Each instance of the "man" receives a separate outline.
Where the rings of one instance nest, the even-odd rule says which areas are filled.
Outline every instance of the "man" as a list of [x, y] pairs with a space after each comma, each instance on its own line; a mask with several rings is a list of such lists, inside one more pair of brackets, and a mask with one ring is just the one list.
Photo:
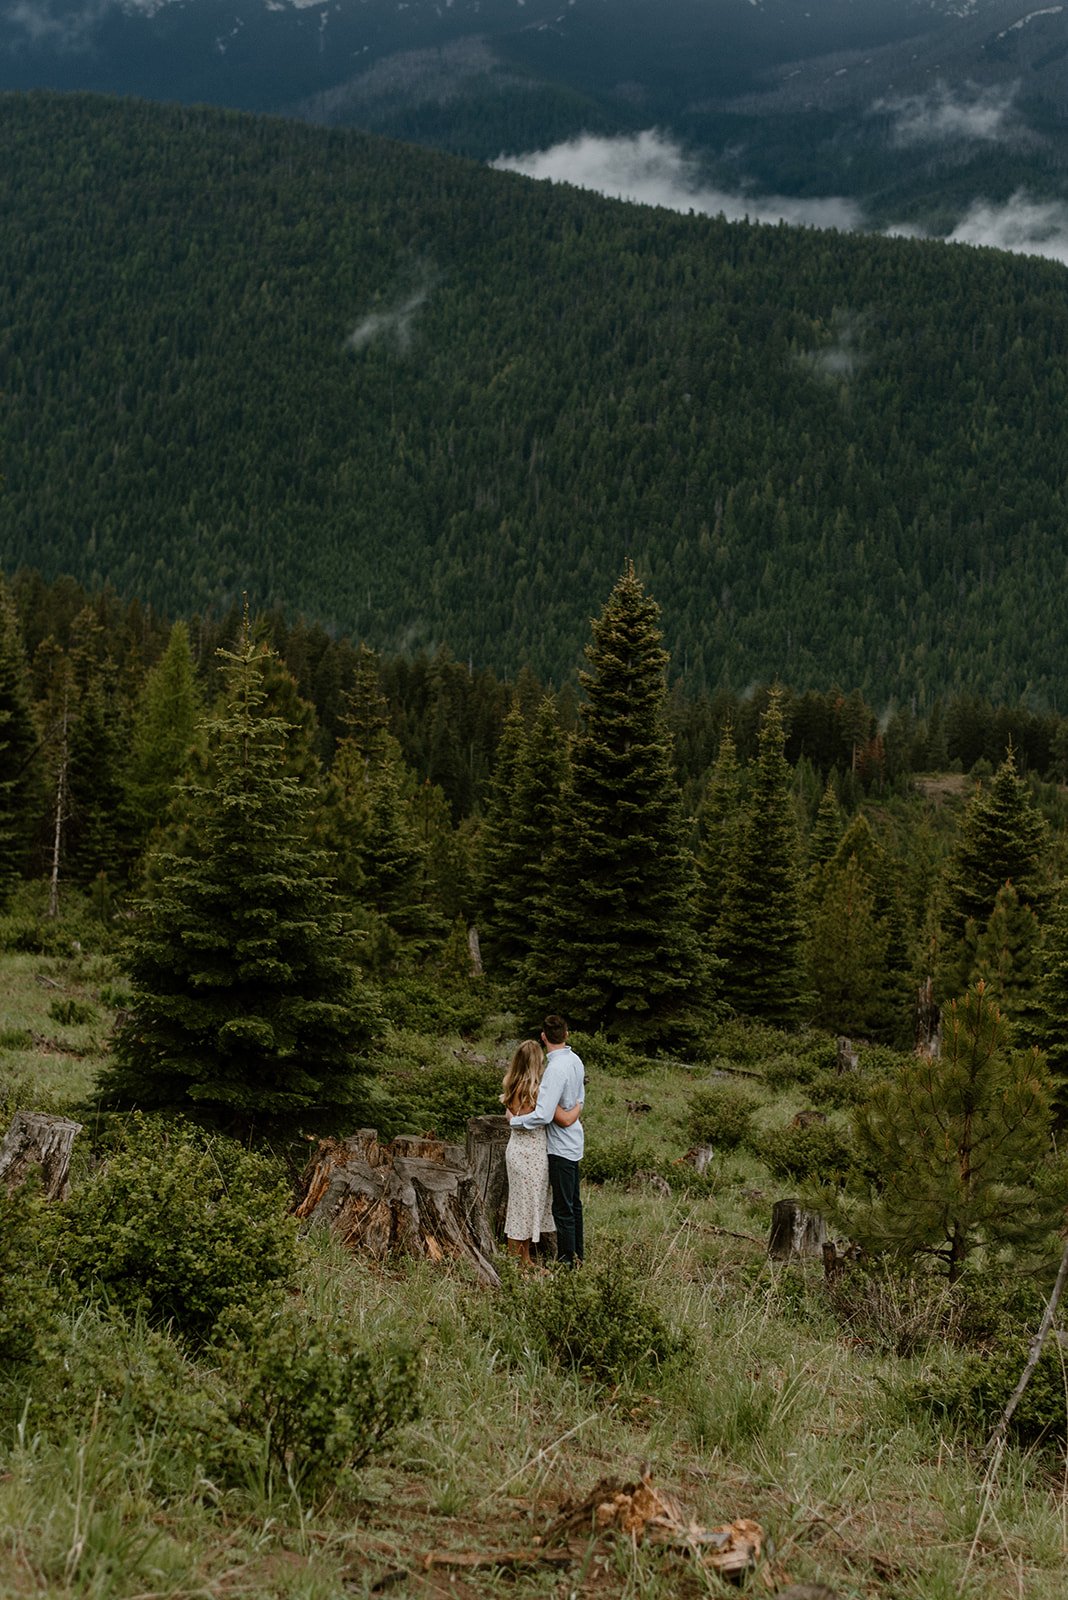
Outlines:
[[548, 1054], [536, 1105], [532, 1112], [509, 1118], [512, 1125], [522, 1128], [546, 1127], [553, 1218], [556, 1226], [558, 1261], [572, 1267], [582, 1261], [584, 1252], [582, 1203], [580, 1193], [580, 1164], [584, 1151], [584, 1134], [581, 1119], [566, 1128], [553, 1121], [557, 1105], [568, 1111], [584, 1101], [584, 1066], [579, 1056], [570, 1048], [567, 1024], [559, 1015], [551, 1014], [545, 1018], [541, 1038]]

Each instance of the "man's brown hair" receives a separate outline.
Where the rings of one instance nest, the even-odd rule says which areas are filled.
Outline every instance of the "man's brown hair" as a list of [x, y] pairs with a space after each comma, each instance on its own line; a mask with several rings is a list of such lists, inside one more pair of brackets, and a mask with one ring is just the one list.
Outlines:
[[545, 1037], [549, 1043], [555, 1046], [562, 1045], [567, 1041], [568, 1029], [566, 1022], [560, 1015], [550, 1014], [544, 1018], [543, 1029]]

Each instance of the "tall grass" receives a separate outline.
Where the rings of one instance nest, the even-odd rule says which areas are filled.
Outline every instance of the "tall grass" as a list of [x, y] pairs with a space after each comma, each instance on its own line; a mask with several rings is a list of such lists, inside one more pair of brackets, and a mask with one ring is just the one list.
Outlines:
[[[772, 1203], [783, 1191], [749, 1149], [726, 1153], [704, 1190], [661, 1192], [622, 1181], [586, 1186], [590, 1282], [616, 1259], [632, 1262], [641, 1302], [687, 1336], [685, 1359], [605, 1378], [554, 1348], [533, 1297], [554, 1294], [556, 1279], [507, 1280], [501, 1292], [483, 1290], [461, 1266], [399, 1261], [385, 1269], [348, 1255], [324, 1232], [307, 1238], [293, 1295], [314, 1322], [343, 1322], [371, 1352], [399, 1339], [417, 1347], [422, 1411], [355, 1475], [306, 1493], [251, 1451], [241, 1471], [213, 1475], [197, 1430], [226, 1391], [217, 1355], [183, 1348], [168, 1329], [68, 1302], [57, 1327], [48, 1382], [10, 1378], [0, 1408], [0, 1596], [133, 1600], [133, 1596], [328, 1597], [416, 1592], [427, 1553], [531, 1551], [563, 1504], [582, 1499], [601, 1478], [632, 1481], [645, 1469], [709, 1527], [744, 1516], [760, 1523], [769, 1537], [768, 1591], [792, 1581], [826, 1582], [844, 1600], [1008, 1600], [1062, 1600], [1068, 1535], [1063, 1453], [1007, 1451], [994, 1475], [967, 1443], [903, 1405], [903, 1382], [946, 1356], [915, 1298], [872, 1297], [852, 1326], [824, 1291], [819, 1266], [769, 1264], [764, 1251]], [[106, 1043], [108, 977], [68, 960], [19, 955], [2, 958], [0, 1038], [25, 1033], [91, 1050], [84, 1056], [0, 1042], [0, 1094], [30, 1093], [53, 1105], [76, 1104]], [[462, 1571], [452, 1589], [467, 1596], [606, 1594], [655, 1600], [731, 1592], [692, 1563], [626, 1540], [578, 1540], [570, 1569], [532, 1566], [513, 1576], [489, 1566]], [[591, 1144], [629, 1141], [644, 1165], [672, 1175], [688, 1144], [687, 1106], [706, 1070], [647, 1063], [633, 1078], [590, 1075], [587, 1130]], [[80, 1034], [47, 1016], [56, 995], [90, 1003], [100, 1018]], [[759, 1106], [765, 1125], [785, 1115], [781, 1092]], [[456, 1041], [428, 1041], [427, 1061], [446, 1063]], [[500, 1029], [476, 1046], [491, 1054], [500, 1046]]]

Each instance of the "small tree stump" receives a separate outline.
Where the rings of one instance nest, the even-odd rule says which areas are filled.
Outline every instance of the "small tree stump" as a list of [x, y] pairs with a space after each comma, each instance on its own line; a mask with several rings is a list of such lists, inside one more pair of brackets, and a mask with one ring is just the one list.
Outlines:
[[844, 1036], [838, 1036], [836, 1042], [836, 1069], [839, 1074], [854, 1073], [858, 1070], [859, 1062], [859, 1053], [852, 1040]]
[[499, 1278], [490, 1260], [495, 1247], [479, 1188], [468, 1167], [464, 1148], [435, 1139], [400, 1136], [389, 1145], [379, 1144], [375, 1130], [363, 1129], [343, 1141], [324, 1140], [301, 1178], [301, 1197], [294, 1211], [301, 1219], [330, 1227], [347, 1246], [381, 1261], [397, 1253], [440, 1261], [448, 1257], [469, 1259], [482, 1283], [499, 1285]]
[[822, 1257], [826, 1234], [826, 1225], [821, 1213], [804, 1210], [797, 1199], [785, 1199], [775, 1202], [773, 1208], [768, 1253], [774, 1259], [788, 1259], [794, 1257]]
[[703, 1176], [714, 1163], [716, 1154], [714, 1146], [705, 1144], [691, 1148], [682, 1159], [686, 1163], [692, 1165], [697, 1176]]
[[43, 1195], [50, 1200], [65, 1200], [69, 1191], [69, 1172], [73, 1141], [84, 1125], [68, 1119], [46, 1114], [20, 1111], [16, 1114], [0, 1148], [0, 1177], [11, 1190], [23, 1183], [32, 1170], [39, 1169]]

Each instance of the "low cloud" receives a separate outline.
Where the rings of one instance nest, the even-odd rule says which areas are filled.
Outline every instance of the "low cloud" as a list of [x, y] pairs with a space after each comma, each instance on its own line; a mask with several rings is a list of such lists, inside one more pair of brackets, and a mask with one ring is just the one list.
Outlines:
[[977, 85], [955, 90], [940, 82], [926, 94], [875, 101], [872, 112], [889, 113], [894, 119], [894, 138], [899, 145], [942, 144], [954, 140], [999, 143], [1012, 138], [1016, 132], [1012, 112], [1018, 84], [983, 89]]
[[1011, 252], [1046, 257], [1068, 266], [1068, 203], [1061, 201], [1044, 202], [1032, 199], [1021, 191], [1013, 195], [1009, 202], [1000, 206], [982, 202], [975, 203], [948, 237], [953, 242], [984, 245]]
[[848, 383], [863, 364], [862, 343], [864, 328], [864, 319], [850, 313], [837, 313], [834, 318], [832, 343], [805, 353], [801, 359], [817, 375], [837, 383]]
[[111, 0], [93, 0], [76, 10], [58, 10], [45, 0], [16, 0], [2, 9], [2, 17], [18, 41], [33, 46], [44, 46], [51, 50], [66, 54], [88, 52], [92, 47], [92, 36], [111, 5]]
[[787, 223], [847, 231], [862, 227], [862, 211], [852, 200], [835, 196], [807, 199], [769, 195], [757, 196], [733, 193], [706, 186], [680, 146], [656, 130], [648, 130], [632, 137], [602, 138], [587, 136], [560, 144], [543, 151], [499, 158], [492, 165], [533, 177], [568, 183], [619, 199], [681, 211], [723, 216], [728, 220], [748, 220], [767, 223]]
[[417, 313], [427, 299], [428, 290], [424, 287], [387, 309], [369, 313], [349, 335], [345, 342], [347, 348], [357, 351], [363, 350], [373, 342], [384, 341], [390, 344], [401, 354], [408, 354], [413, 338], [412, 326]]

